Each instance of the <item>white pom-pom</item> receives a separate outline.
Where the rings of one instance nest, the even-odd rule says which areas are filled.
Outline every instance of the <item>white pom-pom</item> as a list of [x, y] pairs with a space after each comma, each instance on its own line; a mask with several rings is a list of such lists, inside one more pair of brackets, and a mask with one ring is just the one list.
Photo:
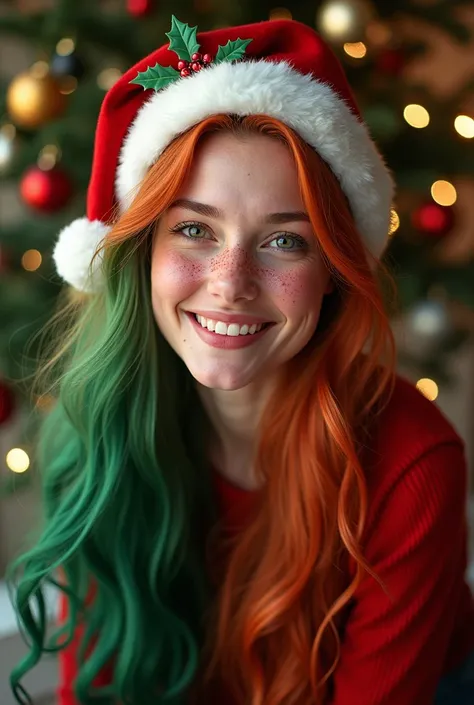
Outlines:
[[95, 259], [92, 271], [90, 267], [92, 258], [99, 244], [111, 228], [98, 220], [91, 221], [84, 217], [75, 220], [60, 231], [53, 253], [53, 257], [57, 272], [62, 279], [78, 290], [90, 293], [98, 292], [103, 284], [101, 268], [102, 260], [102, 253]]

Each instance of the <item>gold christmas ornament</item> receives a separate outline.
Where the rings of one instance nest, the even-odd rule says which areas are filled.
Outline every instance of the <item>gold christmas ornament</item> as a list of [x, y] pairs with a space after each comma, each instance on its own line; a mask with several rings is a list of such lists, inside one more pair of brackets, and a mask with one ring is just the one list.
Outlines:
[[12, 120], [17, 126], [27, 129], [36, 129], [61, 115], [65, 110], [67, 103], [67, 97], [61, 93], [59, 84], [52, 76], [42, 71], [31, 70], [18, 74], [10, 84], [7, 91], [7, 110]]
[[367, 28], [369, 23], [374, 17], [374, 11], [373, 7], [368, 0], [327, 0], [318, 8], [316, 16], [316, 25], [320, 33], [329, 41], [334, 43], [359, 42], [365, 38]]

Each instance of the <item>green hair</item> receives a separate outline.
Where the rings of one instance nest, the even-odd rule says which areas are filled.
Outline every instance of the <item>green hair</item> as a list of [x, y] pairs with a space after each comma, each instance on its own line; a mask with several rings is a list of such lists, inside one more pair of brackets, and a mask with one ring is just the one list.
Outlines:
[[[183, 703], [198, 667], [207, 609], [213, 592], [205, 572], [204, 537], [216, 520], [216, 505], [204, 452], [207, 420], [187, 369], [162, 336], [153, 316], [150, 297], [150, 238], [146, 234], [107, 248], [103, 263], [105, 287], [101, 293], [69, 305], [67, 339], [48, 367], [54, 370], [52, 391], [56, 402], [41, 426], [38, 444], [38, 463], [42, 478], [43, 521], [36, 544], [9, 564], [7, 576], [11, 596], [23, 636], [29, 640], [29, 653], [11, 672], [10, 683], [18, 703], [32, 703], [20, 681], [45, 653], [55, 653], [70, 644], [80, 621], [84, 621], [85, 631], [78, 657], [78, 674], [74, 687], [75, 697], [84, 705], [116, 703], [150, 705]], [[66, 594], [69, 606], [69, 619], [46, 641], [45, 583]], [[91, 683], [112, 657], [115, 665], [112, 685], [91, 691]], [[93, 602], [86, 600], [93, 579], [96, 591]], [[63, 309], [56, 320], [67, 318]], [[86, 651], [94, 645], [92, 653], [85, 659]]]

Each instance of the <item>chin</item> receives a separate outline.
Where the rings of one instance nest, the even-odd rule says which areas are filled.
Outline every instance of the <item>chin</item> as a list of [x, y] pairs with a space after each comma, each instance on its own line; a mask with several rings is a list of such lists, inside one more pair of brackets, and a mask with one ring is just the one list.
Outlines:
[[243, 374], [236, 371], [225, 370], [206, 371], [193, 369], [188, 367], [189, 371], [195, 380], [201, 385], [210, 389], [214, 389], [232, 391], [245, 387], [255, 380], [255, 375]]

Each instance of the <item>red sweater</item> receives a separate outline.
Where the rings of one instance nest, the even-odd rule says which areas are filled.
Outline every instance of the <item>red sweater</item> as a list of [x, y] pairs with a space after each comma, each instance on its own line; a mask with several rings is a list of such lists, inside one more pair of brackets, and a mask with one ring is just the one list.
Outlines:
[[[467, 563], [466, 490], [467, 475], [462, 441], [435, 405], [424, 398], [411, 384], [399, 379], [392, 399], [379, 418], [373, 441], [363, 460], [369, 491], [369, 512], [366, 537], [366, 559], [387, 587], [388, 595], [373, 578], [367, 577], [357, 591], [343, 631], [340, 660], [334, 676], [334, 695], [329, 705], [433, 705], [434, 696], [441, 677], [460, 664], [474, 647], [474, 601], [465, 579]], [[215, 472], [215, 480], [224, 517], [238, 507], [239, 521], [244, 522], [246, 509], [252, 500], [252, 493], [237, 487]], [[58, 690], [58, 705], [79, 705], [73, 696], [71, 687], [76, 673], [75, 656], [77, 643], [60, 653], [60, 684]], [[111, 674], [109, 670], [98, 677], [96, 685], [110, 682]], [[63, 601], [61, 608], [64, 619], [66, 606]], [[224, 693], [222, 703], [229, 702]]]

